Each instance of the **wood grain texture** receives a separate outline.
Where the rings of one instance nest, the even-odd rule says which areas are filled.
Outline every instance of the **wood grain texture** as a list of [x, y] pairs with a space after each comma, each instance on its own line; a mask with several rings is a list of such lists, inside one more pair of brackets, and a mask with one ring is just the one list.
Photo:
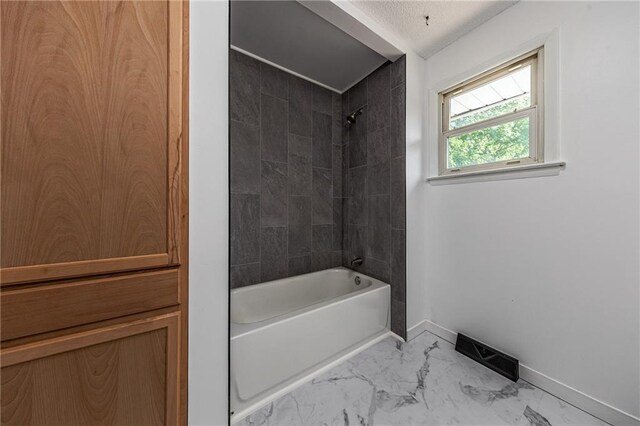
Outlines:
[[137, 425], [172, 424], [177, 423], [176, 401], [178, 397], [176, 356], [179, 327], [179, 312], [122, 325], [107, 327], [10, 349], [2, 351], [1, 419], [3, 425], [38, 425], [43, 424], [86, 425], [103, 424], [116, 425], [133, 424]]
[[[1, 166], [0, 184], [2, 221], [0, 232], [3, 339], [0, 361], [2, 368], [2, 424], [186, 424], [188, 253], [188, 2], [184, 1], [108, 1], [74, 2], [56, 1], [0, 2]], [[113, 274], [180, 265], [180, 267], [135, 275], [161, 275], [160, 284], [149, 277], [141, 282]], [[148, 375], [159, 369], [140, 365], [138, 357], [157, 366], [164, 361], [163, 382]], [[50, 281], [95, 275], [102, 277], [63, 282]], [[139, 413], [130, 411], [148, 393]], [[85, 392], [81, 387], [88, 382], [93, 387]], [[21, 401], [12, 396], [22, 391]]]
[[168, 2], [134, 2], [128, 1], [112, 3], [107, 1], [99, 4], [108, 11], [98, 14], [108, 22], [100, 36], [109, 40], [102, 50], [106, 70], [100, 79], [104, 93], [103, 121], [104, 154], [100, 162], [103, 169], [103, 184], [101, 208], [100, 258], [108, 258], [158, 253], [166, 253], [167, 217], [167, 142], [168, 62]]
[[183, 130], [182, 137], [181, 156], [182, 160], [180, 190], [180, 232], [179, 249], [180, 265], [179, 272], [181, 324], [180, 329], [181, 336], [180, 343], [180, 377], [179, 384], [180, 388], [179, 423], [184, 426], [188, 425], [188, 324], [189, 288], [188, 284], [189, 270], [188, 266], [189, 252], [189, 133], [189, 29], [190, 5], [186, 0], [183, 4], [182, 17], [183, 26], [182, 47], [182, 77], [182, 126]]
[[168, 253], [168, 134], [169, 58], [168, 2], [122, 1], [84, 2], [35, 1], [31, 2], [1, 2], [2, 166], [1, 196], [2, 206], [2, 267], [56, 264], [99, 259]]
[[183, 25], [183, 5], [180, 1], [169, 2], [169, 110], [168, 114], [169, 126], [169, 140], [168, 160], [169, 178], [168, 182], [169, 196], [168, 223], [169, 230], [167, 246], [171, 264], [180, 264], [181, 222], [181, 210], [182, 188], [181, 181], [186, 177], [182, 169], [186, 157], [183, 154], [183, 132], [185, 127], [183, 123], [183, 78], [187, 77], [183, 69]]
[[65, 329], [57, 330], [35, 335], [31, 335], [19, 338], [0, 342], [0, 348], [2, 351], [21, 346], [32, 344], [43, 341], [59, 338], [66, 336], [93, 330], [95, 329], [119, 325], [146, 319], [153, 317], [171, 314], [180, 311], [175, 306], [171, 306], [141, 313], [129, 315], [124, 317], [113, 318], [95, 323], [85, 324]]
[[178, 269], [79, 281], [61, 284], [48, 285], [5, 291], [0, 296], [0, 316], [2, 323], [2, 340], [8, 340], [99, 321], [175, 305], [179, 304], [180, 298], [178, 286]]
[[54, 280], [80, 276], [84, 276], [126, 271], [141, 270], [166, 266], [169, 260], [167, 254], [152, 255], [136, 256], [120, 258], [114, 258], [40, 265], [36, 265], [7, 268], [3, 268], [0, 273], [0, 286], [8, 286], [23, 283]]

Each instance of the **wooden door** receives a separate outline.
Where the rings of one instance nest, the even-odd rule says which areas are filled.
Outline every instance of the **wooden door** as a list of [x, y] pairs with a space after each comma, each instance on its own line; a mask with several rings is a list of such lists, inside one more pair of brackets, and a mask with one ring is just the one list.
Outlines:
[[178, 369], [179, 312], [44, 340], [4, 350], [1, 363], [1, 421], [2, 425], [91, 425], [98, 424], [121, 425], [174, 425], [178, 423]]
[[188, 145], [187, 137], [188, 89], [188, 2], [177, 0], [104, 0], [82, 1], [49, 0], [45, 1], [0, 1], [0, 312], [1, 424], [127, 425], [186, 424], [187, 355]]
[[2, 128], [1, 193], [2, 233], [0, 262], [3, 285], [180, 264], [179, 240], [182, 115], [183, 8], [180, 1], [107, 1], [12, 1], [0, 3], [1, 29]]

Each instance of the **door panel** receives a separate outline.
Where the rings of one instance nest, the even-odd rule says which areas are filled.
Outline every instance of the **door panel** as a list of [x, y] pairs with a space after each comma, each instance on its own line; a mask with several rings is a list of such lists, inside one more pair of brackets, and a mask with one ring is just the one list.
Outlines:
[[182, 117], [182, 5], [178, 2], [151, 1], [35, 2], [1, 2], [2, 166], [2, 236], [1, 249], [2, 283], [8, 284], [155, 267], [178, 263], [178, 229], [181, 162], [180, 152]]
[[180, 301], [177, 269], [172, 269], [113, 277], [81, 280], [59, 284], [42, 285], [21, 289], [9, 289], [2, 292], [0, 299], [0, 315], [2, 327], [2, 341], [23, 337], [124, 316], [177, 305]]
[[188, 5], [186, 0], [110, 0], [76, 1], [51, 0], [12, 2], [0, 1], [0, 287], [2, 332], [0, 401], [2, 424], [186, 424], [188, 173], [188, 145], [186, 129], [188, 110]]
[[113, 425], [135, 424], [140, 425], [166, 424], [172, 425], [177, 423], [178, 376], [177, 347], [179, 328], [179, 312], [132, 322], [98, 329], [2, 350], [1, 420], [3, 425], [32, 425], [45, 424], [90, 425], [98, 424]]

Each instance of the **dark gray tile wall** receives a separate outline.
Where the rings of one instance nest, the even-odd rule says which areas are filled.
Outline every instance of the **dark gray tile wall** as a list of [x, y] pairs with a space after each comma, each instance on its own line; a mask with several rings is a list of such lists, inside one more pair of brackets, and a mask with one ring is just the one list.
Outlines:
[[343, 105], [341, 96], [235, 51], [230, 51], [230, 142], [231, 288], [240, 287], [342, 265], [343, 205], [343, 151], [342, 139]]
[[[405, 165], [406, 70], [405, 57], [381, 67], [341, 96], [237, 52], [230, 51], [230, 107], [231, 267], [231, 287], [239, 287], [342, 265], [348, 267], [354, 257], [363, 257], [362, 272], [391, 284], [391, 329], [398, 335], [406, 337], [406, 198]], [[360, 107], [363, 111], [354, 124], [347, 124], [346, 116]]]
[[406, 338], [406, 221], [405, 132], [406, 102], [405, 83], [406, 69], [405, 56], [393, 63], [388, 63], [371, 74], [341, 96], [344, 117], [362, 107], [363, 112], [357, 119], [357, 123], [343, 126], [342, 137], [345, 148], [343, 156], [343, 189], [345, 198], [343, 220], [343, 265], [351, 268], [350, 261], [356, 257], [363, 257], [364, 263], [358, 269], [364, 273], [389, 283], [392, 291], [391, 312], [391, 330]]

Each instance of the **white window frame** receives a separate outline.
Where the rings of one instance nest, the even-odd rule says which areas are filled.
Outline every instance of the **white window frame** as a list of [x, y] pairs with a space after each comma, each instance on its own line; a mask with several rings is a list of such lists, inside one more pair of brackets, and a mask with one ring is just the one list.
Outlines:
[[[540, 47], [534, 50], [505, 62], [498, 66], [438, 93], [439, 104], [438, 173], [442, 176], [494, 170], [506, 170], [518, 168], [527, 165], [544, 163], [544, 48]], [[531, 65], [531, 105], [523, 109], [459, 128], [449, 130], [449, 112], [450, 98], [472, 90], [490, 81], [498, 79], [520, 67]], [[453, 168], [447, 168], [448, 152], [448, 138], [520, 119], [524, 117], [529, 117], [529, 156], [517, 159]]]

